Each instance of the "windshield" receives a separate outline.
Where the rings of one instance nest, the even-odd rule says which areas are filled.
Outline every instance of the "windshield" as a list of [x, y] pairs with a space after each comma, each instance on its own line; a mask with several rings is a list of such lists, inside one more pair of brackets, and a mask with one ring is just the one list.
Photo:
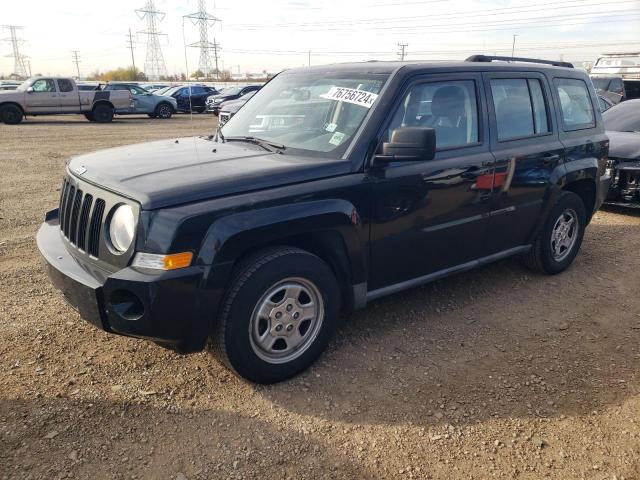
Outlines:
[[24, 91], [26, 91], [31, 84], [32, 83], [32, 79], [28, 79], [23, 82], [17, 87], [17, 90]]
[[221, 94], [230, 96], [239, 94], [241, 90], [241, 88], [237, 87], [231, 87], [224, 89], [221, 93]]
[[616, 105], [602, 114], [606, 130], [615, 131], [629, 131], [640, 132], [640, 99], [638, 100], [629, 100]]
[[338, 71], [320, 73], [299, 71], [279, 75], [267, 84], [221, 129], [224, 137], [255, 137], [271, 141], [285, 146], [288, 153], [292, 148], [302, 154], [335, 158], [340, 156], [345, 152], [388, 78], [388, 74], [350, 73]]

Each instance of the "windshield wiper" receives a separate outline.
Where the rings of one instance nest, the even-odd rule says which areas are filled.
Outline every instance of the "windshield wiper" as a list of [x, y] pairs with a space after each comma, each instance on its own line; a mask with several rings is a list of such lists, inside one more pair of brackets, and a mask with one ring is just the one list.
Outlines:
[[259, 138], [252, 136], [225, 136], [223, 141], [242, 141], [254, 144], [260, 146], [266, 150], [272, 152], [280, 152], [286, 149], [285, 145], [280, 144], [267, 140]]

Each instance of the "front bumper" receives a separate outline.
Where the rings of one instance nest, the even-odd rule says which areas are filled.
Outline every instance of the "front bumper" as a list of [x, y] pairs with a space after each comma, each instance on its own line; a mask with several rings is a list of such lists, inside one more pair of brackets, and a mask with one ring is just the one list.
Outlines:
[[151, 340], [170, 348], [186, 353], [201, 350], [210, 334], [217, 302], [219, 296], [203, 288], [207, 267], [194, 266], [177, 270], [159, 272], [128, 267], [115, 272], [109, 272], [95, 266], [82, 263], [70, 253], [60, 231], [57, 213], [52, 211], [37, 233], [37, 246], [44, 259], [52, 285], [62, 293], [68, 303], [78, 311], [82, 317], [93, 325], [108, 332]]

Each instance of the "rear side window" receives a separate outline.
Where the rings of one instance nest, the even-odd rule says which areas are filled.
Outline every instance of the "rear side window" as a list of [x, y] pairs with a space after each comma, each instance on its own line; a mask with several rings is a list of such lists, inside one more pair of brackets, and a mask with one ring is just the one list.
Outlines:
[[549, 133], [549, 129], [546, 105], [542, 88], [539, 79], [492, 79], [490, 83], [496, 117], [498, 138], [501, 141], [532, 136]]
[[569, 131], [595, 127], [595, 120], [593, 108], [587, 86], [584, 81], [577, 79], [554, 79], [560, 102], [564, 126], [564, 130]]
[[73, 86], [72, 82], [68, 79], [58, 79], [58, 85], [60, 92], [69, 92], [73, 91]]

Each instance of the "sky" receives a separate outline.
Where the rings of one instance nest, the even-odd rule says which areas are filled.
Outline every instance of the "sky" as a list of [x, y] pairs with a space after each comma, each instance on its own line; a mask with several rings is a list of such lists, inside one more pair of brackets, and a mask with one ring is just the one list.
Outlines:
[[[236, 73], [277, 72], [286, 68], [350, 61], [398, 59], [399, 44], [406, 44], [406, 60], [430, 60], [463, 59], [474, 53], [510, 55], [515, 34], [515, 55], [579, 62], [593, 60], [599, 53], [617, 51], [640, 51], [640, 0], [324, 0], [207, 0], [208, 11], [220, 19], [210, 30], [209, 40], [221, 44], [220, 67]], [[136, 65], [144, 70], [146, 49], [145, 22], [134, 12], [148, 0], [68, 0], [53, 2], [49, 0], [4, 1], [0, 24], [23, 26], [21, 52], [30, 58], [32, 72], [48, 75], [73, 75], [76, 70], [71, 51], [79, 50], [81, 75], [132, 65], [126, 36], [130, 28], [134, 35]], [[156, 9], [166, 13], [158, 24], [162, 50], [168, 74], [179, 74], [188, 69], [191, 73], [198, 68], [199, 50], [184, 45], [199, 41], [197, 26], [183, 17], [197, 10], [198, 0], [156, 0]], [[13, 73], [10, 43], [3, 41], [0, 45], [0, 75]], [[9, 37], [7, 29], [0, 31], [0, 38]]]

